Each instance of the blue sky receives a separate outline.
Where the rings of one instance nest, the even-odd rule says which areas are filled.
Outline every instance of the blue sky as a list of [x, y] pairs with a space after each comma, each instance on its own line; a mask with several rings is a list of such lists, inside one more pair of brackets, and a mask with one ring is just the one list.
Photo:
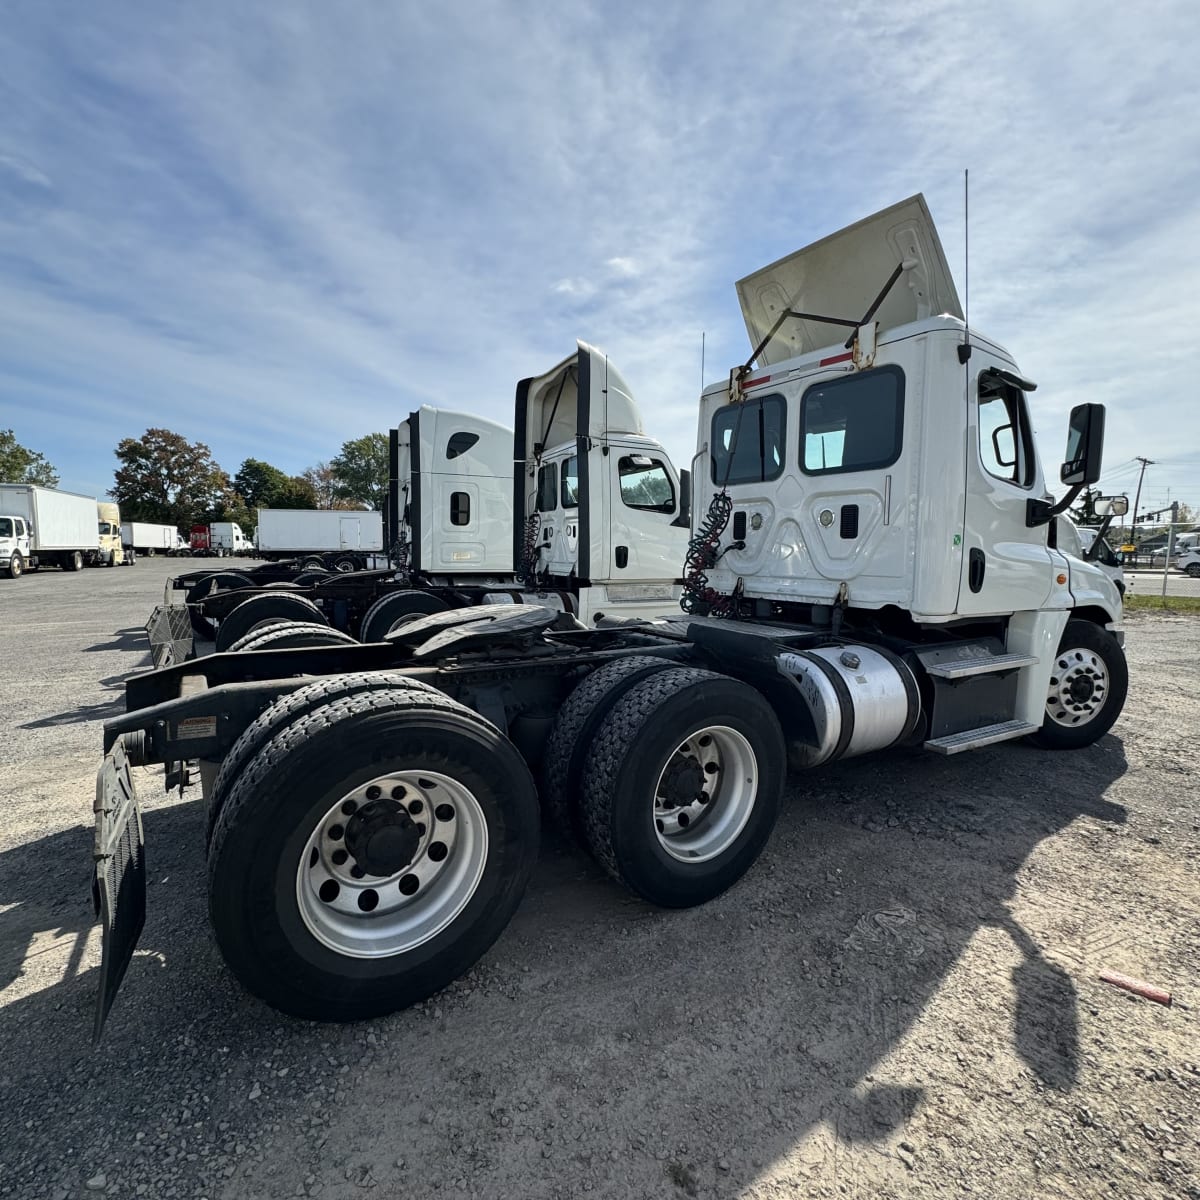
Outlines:
[[64, 487], [100, 494], [111, 485], [115, 442], [157, 424], [207, 442], [230, 473], [249, 455], [294, 472], [334, 454], [344, 439], [392, 425], [420, 402], [474, 410], [509, 423], [515, 380], [547, 369], [582, 337], [605, 348], [636, 390], [649, 430], [683, 463], [694, 447], [702, 330], [710, 382], [748, 352], [732, 282], [784, 253], [916, 191], [925, 192], [962, 291], [962, 167], [971, 167], [971, 317], [1035, 377], [1039, 442], [1051, 467], [1061, 458], [1068, 408], [1085, 399], [1109, 404], [1108, 477], [1132, 490], [1134, 454], [1153, 457], [1143, 498], [1200, 503], [1200, 410], [1189, 365], [1200, 321], [1200, 7], [1193, 4], [762, 4], [334, 3], [78, 4], [9, 0], [0, 36], [0, 422], [59, 466]]

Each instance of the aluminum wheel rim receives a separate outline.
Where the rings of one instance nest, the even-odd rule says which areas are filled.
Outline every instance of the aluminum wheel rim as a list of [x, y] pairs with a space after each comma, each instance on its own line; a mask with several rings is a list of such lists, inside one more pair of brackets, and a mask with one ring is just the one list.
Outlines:
[[1058, 653], [1050, 680], [1046, 707], [1048, 716], [1058, 724], [1067, 727], [1075, 727], [1086, 723], [1096, 717], [1103, 707], [1109, 691], [1109, 671], [1098, 654], [1090, 649], [1076, 648]]
[[[309, 932], [325, 947], [351, 958], [381, 958], [410, 951], [437, 935], [459, 916], [478, 888], [487, 858], [488, 832], [483, 810], [471, 791], [455, 780], [439, 773], [398, 771], [372, 779], [349, 792], [328, 809], [310, 835], [297, 866], [296, 893], [300, 916]], [[418, 827], [420, 841], [410, 863], [389, 876], [355, 875], [356, 863], [343, 844], [346, 823], [358, 808], [381, 796], [399, 800]]]
[[[704, 727], [689, 735], [669, 757], [655, 784], [653, 820], [657, 839], [664, 851], [678, 861], [691, 864], [701, 863], [717, 857], [735, 843], [750, 818], [757, 797], [758, 771], [756, 756], [749, 742], [741, 733], [727, 726]], [[680, 799], [677, 780], [696, 777], [698, 767], [701, 782], [693, 799]]]

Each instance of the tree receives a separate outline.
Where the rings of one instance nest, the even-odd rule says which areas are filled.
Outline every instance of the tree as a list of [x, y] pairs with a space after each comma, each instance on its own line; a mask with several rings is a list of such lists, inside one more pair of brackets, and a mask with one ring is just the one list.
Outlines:
[[263, 507], [287, 507], [278, 501], [278, 496], [288, 485], [289, 477], [281, 470], [266, 462], [252, 458], [246, 458], [233, 479], [233, 487], [248, 508]]
[[316, 491], [311, 483], [302, 476], [286, 477], [284, 484], [276, 494], [274, 507], [293, 509], [314, 509], [318, 508]]
[[125, 438], [116, 447], [116, 456], [121, 464], [115, 472], [115, 484], [110, 494], [119, 502], [125, 519], [173, 524], [185, 530], [195, 523], [220, 516], [233, 489], [228, 474], [216, 464], [207, 445], [199, 442], [192, 443], [173, 431], [152, 427], [140, 438]]
[[59, 485], [59, 476], [50, 462], [40, 453], [26, 448], [17, 441], [13, 429], [0, 430], [0, 482], [33, 484], [53, 488]]
[[1101, 494], [1100, 490], [1095, 488], [1085, 488], [1078, 498], [1076, 505], [1068, 510], [1068, 514], [1077, 525], [1086, 526], [1098, 525], [1101, 520], [1095, 510], [1095, 505]]
[[337, 487], [337, 478], [331, 466], [325, 462], [319, 462], [302, 472], [302, 477], [313, 490], [316, 508], [331, 509], [335, 507]]
[[340, 499], [359, 502], [382, 512], [387, 494], [389, 473], [388, 436], [383, 433], [372, 433], [344, 442], [340, 453], [329, 464], [337, 479], [335, 494]]

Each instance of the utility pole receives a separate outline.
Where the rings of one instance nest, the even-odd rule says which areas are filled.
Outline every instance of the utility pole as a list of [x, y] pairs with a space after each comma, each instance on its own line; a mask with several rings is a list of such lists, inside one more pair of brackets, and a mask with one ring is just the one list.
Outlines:
[[1141, 470], [1135, 496], [1133, 523], [1135, 527], [1139, 516], [1138, 509], [1143, 480], [1146, 468], [1150, 465], [1155, 465], [1154, 461], [1145, 457], [1137, 456], [1134, 460], [1141, 463]]

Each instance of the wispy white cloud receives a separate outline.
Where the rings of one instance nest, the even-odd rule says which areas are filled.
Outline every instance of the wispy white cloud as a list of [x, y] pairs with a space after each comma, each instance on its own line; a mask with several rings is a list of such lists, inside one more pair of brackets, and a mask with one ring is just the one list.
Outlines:
[[516, 379], [558, 361], [578, 335], [607, 348], [644, 401], [647, 424], [686, 462], [694, 441], [702, 330], [710, 379], [748, 353], [731, 282], [765, 262], [918, 189], [926, 192], [962, 285], [961, 167], [972, 167], [971, 314], [1040, 381], [1038, 418], [1047, 456], [1057, 455], [1068, 407], [1086, 397], [1110, 403], [1110, 461], [1200, 446], [1184, 358], [1197, 317], [1200, 147], [1193, 51], [1200, 47], [1200, 14], [1187, 4], [1142, 5], [1101, 13], [1087, 5], [844, 4], [812, 20], [794, 8], [663, 3], [618, 15], [609, 5], [517, 5], [498, 1], [455, 12], [392, 7], [210, 5], [165, 15], [160, 6], [28, 4], [0, 32], [0, 397], [4, 420], [82, 483], [108, 484], [107, 452], [120, 436], [160, 423], [208, 441], [228, 468], [250, 454], [295, 470], [332, 453], [343, 438], [390, 424], [420, 401], [467, 407], [506, 420]]

